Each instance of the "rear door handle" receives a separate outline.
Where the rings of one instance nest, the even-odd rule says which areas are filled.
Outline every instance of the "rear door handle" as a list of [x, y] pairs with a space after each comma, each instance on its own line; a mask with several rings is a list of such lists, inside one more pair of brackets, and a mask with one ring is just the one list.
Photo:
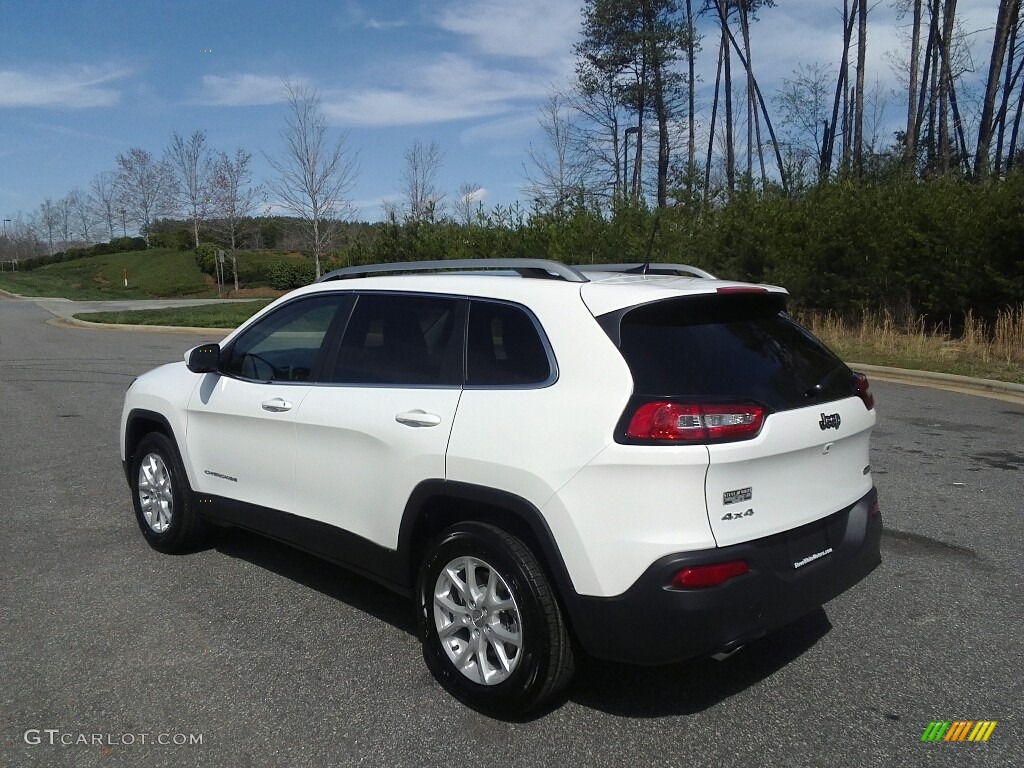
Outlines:
[[273, 398], [263, 402], [262, 405], [263, 410], [270, 412], [284, 412], [288, 411], [293, 407], [292, 403], [281, 398]]
[[423, 411], [423, 410], [416, 409], [411, 411], [403, 412], [396, 414], [395, 419], [398, 423], [414, 427], [430, 427], [439, 425], [442, 421], [440, 416]]

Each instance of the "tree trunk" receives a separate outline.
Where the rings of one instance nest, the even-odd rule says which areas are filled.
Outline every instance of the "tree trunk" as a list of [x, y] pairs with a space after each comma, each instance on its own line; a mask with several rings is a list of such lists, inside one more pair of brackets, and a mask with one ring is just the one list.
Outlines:
[[1024, 84], [1021, 85], [1021, 92], [1018, 97], [1017, 106], [1013, 129], [1011, 135], [1009, 145], [1007, 165], [1007, 173], [1012, 171], [1015, 163], [1017, 150], [1017, 144], [1022, 115], [1024, 112]]
[[922, 0], [914, 0], [913, 9], [911, 55], [909, 75], [907, 124], [905, 136], [905, 158], [908, 163], [913, 163], [916, 157], [917, 145], [917, 100], [918, 80], [920, 64], [920, 39], [922, 12]]
[[[762, 94], [755, 78], [751, 73], [750, 78], [753, 89], [761, 108], [761, 112], [770, 135], [775, 153], [780, 177], [780, 183], [784, 191], [788, 190], [784, 166], [778, 141]], [[749, 71], [749, 64], [745, 58], [734, 36], [726, 27], [727, 35], [741, 62], [742, 66]]]
[[735, 189], [735, 161], [734, 146], [731, 71], [731, 54], [729, 44], [730, 35], [725, 5], [723, 0], [716, 0], [716, 7], [718, 8], [724, 49], [724, 77], [725, 99], [726, 151], [726, 168], [727, 184], [730, 195]]
[[951, 48], [956, 7], [956, 0], [945, 0], [943, 8], [943, 26], [938, 48], [940, 54], [938, 108], [938, 171], [943, 174], [948, 173], [951, 163], [951, 146], [949, 125], [950, 99], [950, 88], [952, 80], [951, 60]]
[[[1021, 73], [1020, 65], [1014, 73], [1013, 68], [1016, 56], [1018, 29], [1018, 16], [1020, 7], [1019, 3], [1014, 6], [1010, 23], [1010, 35], [1006, 57], [1006, 69], [1001, 102], [996, 120], [999, 126], [995, 155], [994, 173], [998, 177], [1002, 169], [1003, 151], [1007, 127], [1006, 120], [1008, 112], [1009, 99], [1012, 93], [1014, 84]], [[1024, 60], [1020, 63], [1024, 66]]]
[[716, 124], [719, 100], [719, 92], [726, 48], [726, 42], [724, 38], [720, 41], [719, 52], [710, 124], [707, 158], [705, 168], [704, 191], [704, 198], [707, 202], [710, 192], [710, 181]]
[[843, 49], [833, 105], [831, 127], [824, 143], [819, 178], [823, 181], [829, 177], [833, 161], [835, 140], [839, 121], [839, 112], [841, 103], [844, 107], [844, 123], [845, 121], [845, 98], [848, 75], [848, 61], [849, 49], [852, 36], [854, 17], [848, 13], [848, 9], [844, 2], [843, 41]]
[[978, 140], [974, 166], [974, 178], [979, 180], [989, 175], [989, 150], [992, 137], [992, 130], [995, 101], [1001, 72], [1003, 59], [1010, 32], [1010, 21], [1020, 0], [1000, 0], [987, 81], [978, 131]]
[[864, 169], [863, 156], [864, 93], [867, 37], [867, 0], [858, 0], [857, 12], [858, 20], [858, 40], [857, 71], [854, 112], [854, 130], [853, 147], [855, 174], [858, 179], [862, 178]]
[[687, 176], [686, 187], [688, 192], [692, 195], [693, 179], [695, 172], [695, 155], [696, 151], [695, 128], [695, 32], [693, 23], [692, 0], [686, 0], [687, 38], [688, 97], [688, 134], [687, 157]]

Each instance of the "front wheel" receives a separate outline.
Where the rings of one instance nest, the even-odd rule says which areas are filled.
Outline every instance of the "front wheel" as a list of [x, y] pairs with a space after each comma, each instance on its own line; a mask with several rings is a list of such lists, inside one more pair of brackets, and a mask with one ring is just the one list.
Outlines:
[[204, 533], [203, 523], [192, 499], [192, 492], [182, 463], [174, 443], [165, 434], [153, 432], [145, 436], [135, 450], [132, 465], [132, 481], [133, 503], [139, 527], [147, 541], [153, 548], [166, 553], [177, 553], [188, 551], [200, 541]]
[[518, 539], [499, 528], [481, 523], [464, 523], [448, 529], [423, 560], [418, 583], [418, 619], [425, 660], [437, 680], [455, 697], [482, 711], [506, 715], [520, 715], [540, 706], [567, 685], [574, 671], [573, 653], [563, 615], [546, 575], [529, 549]]

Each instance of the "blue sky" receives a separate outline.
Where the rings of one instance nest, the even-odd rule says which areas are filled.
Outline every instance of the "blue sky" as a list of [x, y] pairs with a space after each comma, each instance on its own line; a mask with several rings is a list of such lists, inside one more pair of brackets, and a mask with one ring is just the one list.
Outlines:
[[[278, 153], [283, 122], [282, 80], [289, 77], [321, 92], [325, 111], [336, 131], [349, 130], [349, 146], [358, 151], [361, 171], [353, 196], [363, 219], [379, 219], [382, 201], [396, 197], [405, 152], [415, 140], [439, 143], [445, 155], [440, 184], [452, 199], [463, 181], [482, 185], [484, 205], [507, 204], [521, 197], [527, 146], [540, 140], [536, 109], [552, 87], [570, 81], [580, 17], [578, 0], [481, 0], [286, 2], [104, 0], [1, 0], [0, 5], [0, 213], [5, 219], [37, 207], [44, 197], [60, 198], [76, 186], [86, 188], [94, 174], [115, 169], [115, 155], [137, 145], [160, 155], [173, 131], [206, 130], [210, 146], [230, 152], [239, 146], [253, 152], [257, 181], [271, 172], [260, 152]], [[836, 63], [841, 46], [835, 1], [779, 0], [777, 7], [764, 10], [753, 36], [755, 71], [768, 92], [800, 62]], [[884, 55], [905, 49], [893, 11], [884, 0], [871, 10], [868, 77], [889, 88], [898, 86]], [[987, 63], [995, 0], [960, 0], [959, 7], [980, 67]], [[895, 97], [889, 106], [894, 120], [904, 108]], [[702, 67], [713, 82], [713, 62]], [[702, 55], [714, 55], [713, 41]]]

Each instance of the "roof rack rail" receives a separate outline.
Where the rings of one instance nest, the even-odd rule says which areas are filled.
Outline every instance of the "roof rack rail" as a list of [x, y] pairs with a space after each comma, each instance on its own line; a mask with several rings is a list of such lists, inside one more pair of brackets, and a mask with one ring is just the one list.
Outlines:
[[347, 267], [334, 270], [323, 275], [315, 282], [322, 282], [363, 277], [394, 272], [424, 272], [446, 270], [502, 269], [516, 272], [522, 277], [542, 279], [557, 279], [577, 283], [589, 282], [588, 278], [577, 269], [556, 261], [539, 259], [528, 259], [479, 258], [475, 259], [462, 259], [385, 263]]
[[691, 276], [706, 279], [717, 279], [714, 275], [693, 266], [682, 264], [653, 263], [592, 264], [576, 266], [580, 272], [605, 272], [631, 274], [637, 274]]

